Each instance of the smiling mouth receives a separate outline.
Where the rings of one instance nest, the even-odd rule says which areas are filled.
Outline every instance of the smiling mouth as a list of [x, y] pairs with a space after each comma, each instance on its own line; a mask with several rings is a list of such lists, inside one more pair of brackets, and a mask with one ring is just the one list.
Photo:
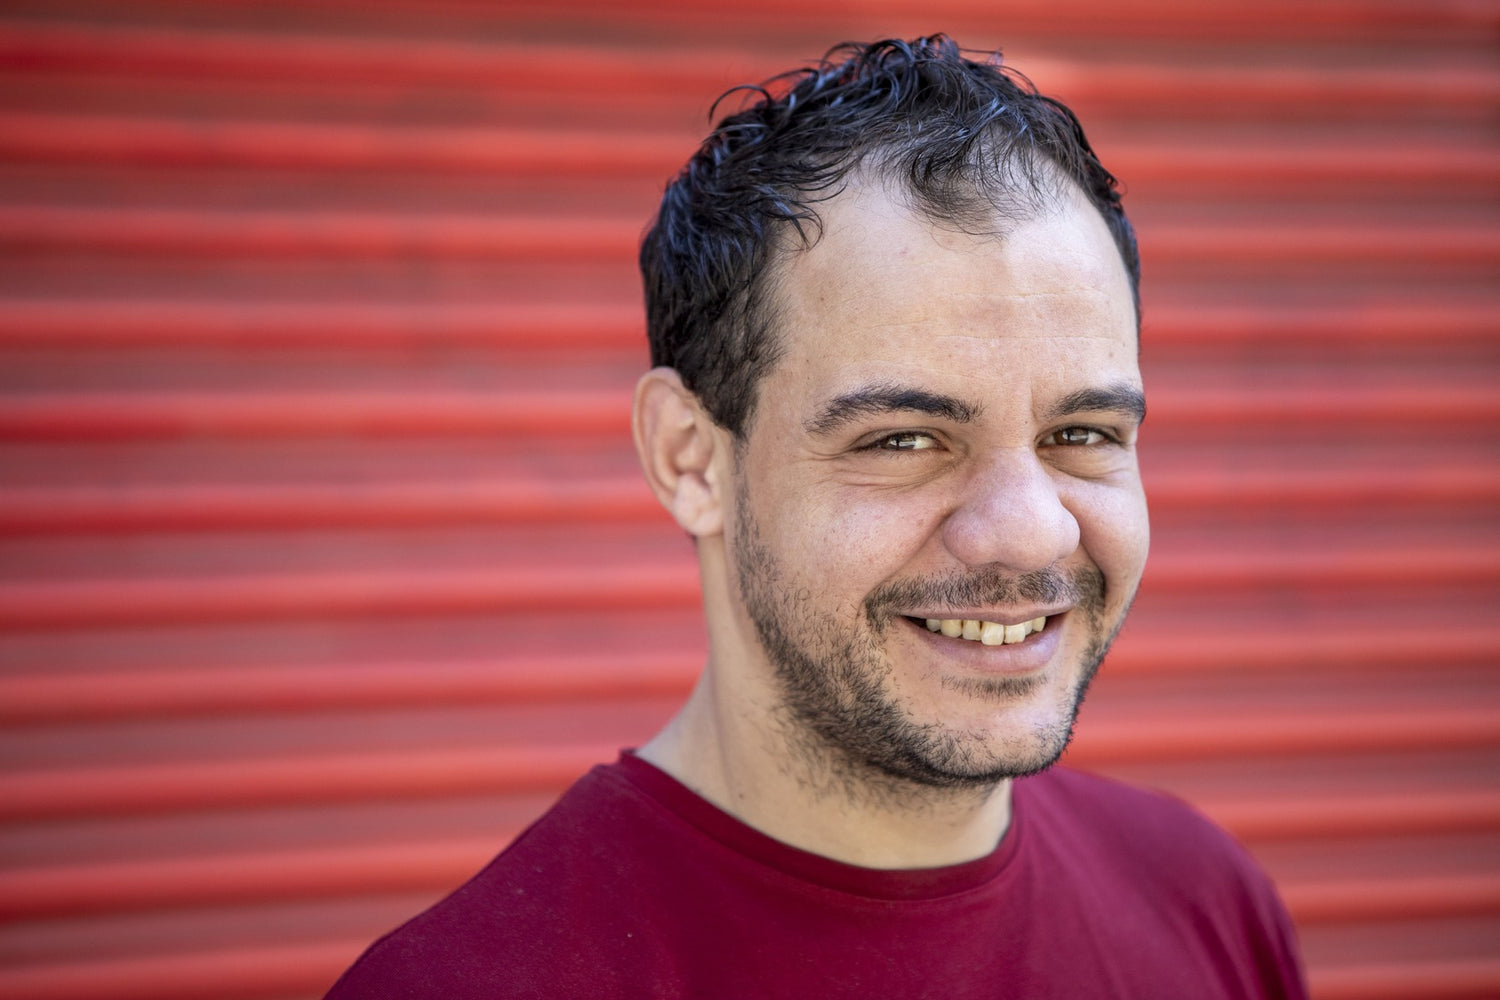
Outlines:
[[1047, 621], [1046, 615], [1030, 620], [1012, 624], [966, 619], [913, 619], [924, 624], [928, 630], [948, 637], [980, 642], [985, 645], [1017, 644], [1033, 633], [1042, 631]]

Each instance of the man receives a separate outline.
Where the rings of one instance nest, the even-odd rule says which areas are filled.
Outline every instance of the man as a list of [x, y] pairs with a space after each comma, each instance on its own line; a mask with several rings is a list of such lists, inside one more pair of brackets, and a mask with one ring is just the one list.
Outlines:
[[641, 252], [654, 365], [635, 394], [634, 435], [649, 484], [697, 548], [709, 640], [708, 664], [683, 710], [646, 746], [590, 773], [474, 881], [370, 950], [330, 997], [888, 997], [1249, 998], [1305, 996], [1289, 924], [1267, 881], [1223, 834], [1177, 802], [1051, 767], [1068, 742], [1080, 699], [1131, 605], [1145, 561], [1149, 526], [1134, 450], [1145, 408], [1138, 362], [1138, 258], [1114, 185], [1069, 112], [990, 62], [971, 62], [943, 37], [845, 48], [720, 125], [668, 190]]

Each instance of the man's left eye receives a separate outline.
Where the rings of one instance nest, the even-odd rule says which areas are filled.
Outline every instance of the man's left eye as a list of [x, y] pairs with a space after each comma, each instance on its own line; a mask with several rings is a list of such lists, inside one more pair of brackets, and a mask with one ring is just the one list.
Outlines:
[[1071, 446], [1082, 446], [1102, 444], [1106, 443], [1112, 439], [1103, 432], [1094, 428], [1079, 426], [1062, 428], [1050, 435], [1046, 443]]

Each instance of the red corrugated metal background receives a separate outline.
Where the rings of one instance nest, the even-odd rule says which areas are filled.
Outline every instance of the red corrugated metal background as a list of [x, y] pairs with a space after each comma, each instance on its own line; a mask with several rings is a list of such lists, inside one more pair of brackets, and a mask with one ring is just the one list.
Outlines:
[[972, 47], [1003, 45], [1012, 63], [1079, 108], [1104, 159], [1126, 179], [1146, 258], [1145, 364], [1152, 409], [1144, 450], [1155, 523], [1154, 556], [1135, 616], [1085, 711], [1074, 762], [1182, 793], [1237, 832], [1276, 875], [1299, 923], [1319, 1000], [1500, 996], [1500, 520], [1500, 267], [1500, 6], [1467, 0], [1004, 2], [997, 0], [770, 0], [729, 10], [677, 0], [98, 3], [8, 2], [0, 16], [0, 545], [0, 995], [12, 998], [315, 998], [370, 939], [464, 878], [592, 762], [647, 736], [686, 692], [703, 651], [690, 549], [639, 484], [626, 435], [627, 396], [644, 359], [633, 251], [658, 190], [706, 129], [706, 103], [724, 88], [812, 58], [835, 40], [945, 29]]

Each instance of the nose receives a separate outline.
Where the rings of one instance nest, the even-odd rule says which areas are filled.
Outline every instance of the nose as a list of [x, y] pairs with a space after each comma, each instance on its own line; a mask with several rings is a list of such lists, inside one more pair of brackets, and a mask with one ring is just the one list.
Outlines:
[[942, 538], [947, 550], [968, 566], [997, 565], [1018, 573], [1048, 568], [1076, 551], [1080, 542], [1080, 525], [1066, 504], [1054, 475], [1034, 452], [1024, 448], [1002, 451], [974, 469], [957, 504], [942, 525]]

